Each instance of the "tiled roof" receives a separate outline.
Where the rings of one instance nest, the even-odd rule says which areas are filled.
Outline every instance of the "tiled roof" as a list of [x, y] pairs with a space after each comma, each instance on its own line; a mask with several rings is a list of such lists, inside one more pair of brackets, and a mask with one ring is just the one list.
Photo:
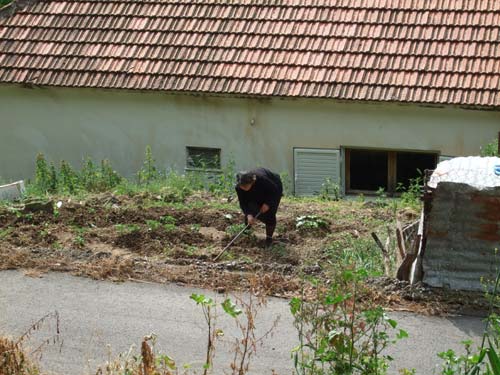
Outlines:
[[200, 0], [48, 0], [36, 2], [0, 19], [0, 82], [56, 86], [110, 88], [259, 96], [302, 97], [500, 107], [500, 0]]

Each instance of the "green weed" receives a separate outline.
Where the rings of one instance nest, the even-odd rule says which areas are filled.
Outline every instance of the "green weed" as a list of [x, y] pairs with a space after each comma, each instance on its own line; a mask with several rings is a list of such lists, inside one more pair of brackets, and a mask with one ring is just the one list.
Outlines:
[[190, 227], [190, 229], [191, 231], [196, 233], [200, 232], [201, 226], [200, 224], [192, 224]]
[[[226, 228], [226, 232], [230, 237], [234, 237], [235, 236], [245, 228], [247, 226], [243, 223], [239, 223], [241, 224], [233, 224], [231, 225]], [[250, 229], [249, 232], [250, 234]]]
[[165, 215], [161, 217], [160, 218], [160, 222], [163, 224], [171, 224], [176, 225], [177, 221], [175, 217], [169, 215]]
[[147, 226], [149, 231], [154, 231], [161, 227], [162, 223], [158, 221], [154, 220], [146, 220], [146, 224]]
[[81, 247], [83, 247], [85, 244], [85, 239], [82, 235], [78, 235], [74, 238], [73, 242], [76, 246]]
[[403, 206], [408, 207], [415, 208], [413, 209], [419, 210], [421, 206], [421, 196], [422, 192], [423, 180], [421, 176], [414, 178], [410, 179], [409, 186], [405, 187], [401, 184], [398, 185], [397, 190], [401, 192], [400, 201]]
[[145, 151], [145, 159], [141, 168], [137, 173], [138, 184], [148, 184], [156, 180], [160, 180], [161, 174], [156, 166], [156, 161], [153, 156], [151, 147], [148, 144]]
[[480, 155], [484, 157], [493, 156], [499, 156], [498, 151], [498, 138], [494, 138], [491, 142], [480, 148]]
[[165, 232], [170, 233], [176, 231], [177, 228], [175, 224], [169, 223], [163, 225], [163, 228]]
[[140, 231], [140, 226], [136, 224], [116, 224], [115, 227], [118, 233], [122, 234], [126, 234], [135, 232]]
[[6, 238], [13, 230], [13, 228], [11, 227], [6, 227], [8, 228], [0, 229], [0, 240], [2, 240]]
[[199, 249], [198, 247], [194, 246], [188, 246], [185, 250], [187, 255], [192, 256], [198, 253]]
[[319, 195], [322, 200], [331, 200], [336, 201], [340, 200], [341, 196], [340, 191], [340, 186], [329, 178], [326, 178], [324, 182], [322, 183]]

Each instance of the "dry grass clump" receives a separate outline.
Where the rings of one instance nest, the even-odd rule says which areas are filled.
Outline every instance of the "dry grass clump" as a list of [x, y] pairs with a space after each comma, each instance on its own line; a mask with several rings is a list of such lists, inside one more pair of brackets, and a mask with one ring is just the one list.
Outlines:
[[[15, 340], [0, 335], [0, 375], [42, 375], [40, 368], [31, 360], [32, 356], [41, 353], [43, 348], [47, 345], [59, 343], [60, 341], [59, 335], [60, 335], [59, 325], [60, 323], [58, 311], [47, 314], [34, 323], [20, 336]], [[45, 340], [34, 350], [27, 354], [24, 345], [31, 337], [35, 331], [39, 331], [43, 325], [50, 321], [54, 321], [55, 325], [55, 332], [52, 336]]]
[[16, 342], [6, 337], [0, 337], [0, 375], [39, 375], [40, 371], [37, 366], [32, 363], [28, 358], [20, 342]]
[[161, 355], [155, 354], [153, 346], [148, 343], [152, 341], [154, 343], [155, 337], [153, 336], [143, 338], [141, 345], [141, 356], [135, 355], [132, 348], [126, 353], [120, 354], [117, 358], [113, 359], [110, 358], [106, 364], [97, 370], [96, 375], [121, 375], [125, 374], [130, 375], [176, 375], [180, 373], [172, 359], [166, 355]]

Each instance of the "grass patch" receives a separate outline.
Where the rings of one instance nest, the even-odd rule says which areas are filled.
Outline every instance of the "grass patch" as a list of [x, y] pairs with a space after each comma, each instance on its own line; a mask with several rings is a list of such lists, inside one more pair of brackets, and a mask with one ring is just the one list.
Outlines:
[[366, 271], [369, 276], [379, 276], [384, 274], [383, 262], [383, 258], [379, 248], [371, 238], [356, 238], [347, 232], [339, 239], [332, 241], [328, 247], [326, 252], [334, 268], [338, 268], [342, 269], [354, 266], [357, 269], [362, 269]]
[[127, 234], [140, 231], [140, 226], [135, 224], [116, 224], [115, 227], [118, 233], [123, 234]]

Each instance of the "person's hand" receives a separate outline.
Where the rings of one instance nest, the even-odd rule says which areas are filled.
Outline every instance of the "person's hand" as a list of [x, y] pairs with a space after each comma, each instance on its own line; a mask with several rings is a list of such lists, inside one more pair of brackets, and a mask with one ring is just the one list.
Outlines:
[[266, 213], [270, 208], [267, 204], [263, 204], [260, 209], [261, 214], [262, 213]]
[[247, 221], [249, 225], [253, 225], [255, 223], [255, 219], [254, 216], [249, 214], [248, 216], [247, 214]]

